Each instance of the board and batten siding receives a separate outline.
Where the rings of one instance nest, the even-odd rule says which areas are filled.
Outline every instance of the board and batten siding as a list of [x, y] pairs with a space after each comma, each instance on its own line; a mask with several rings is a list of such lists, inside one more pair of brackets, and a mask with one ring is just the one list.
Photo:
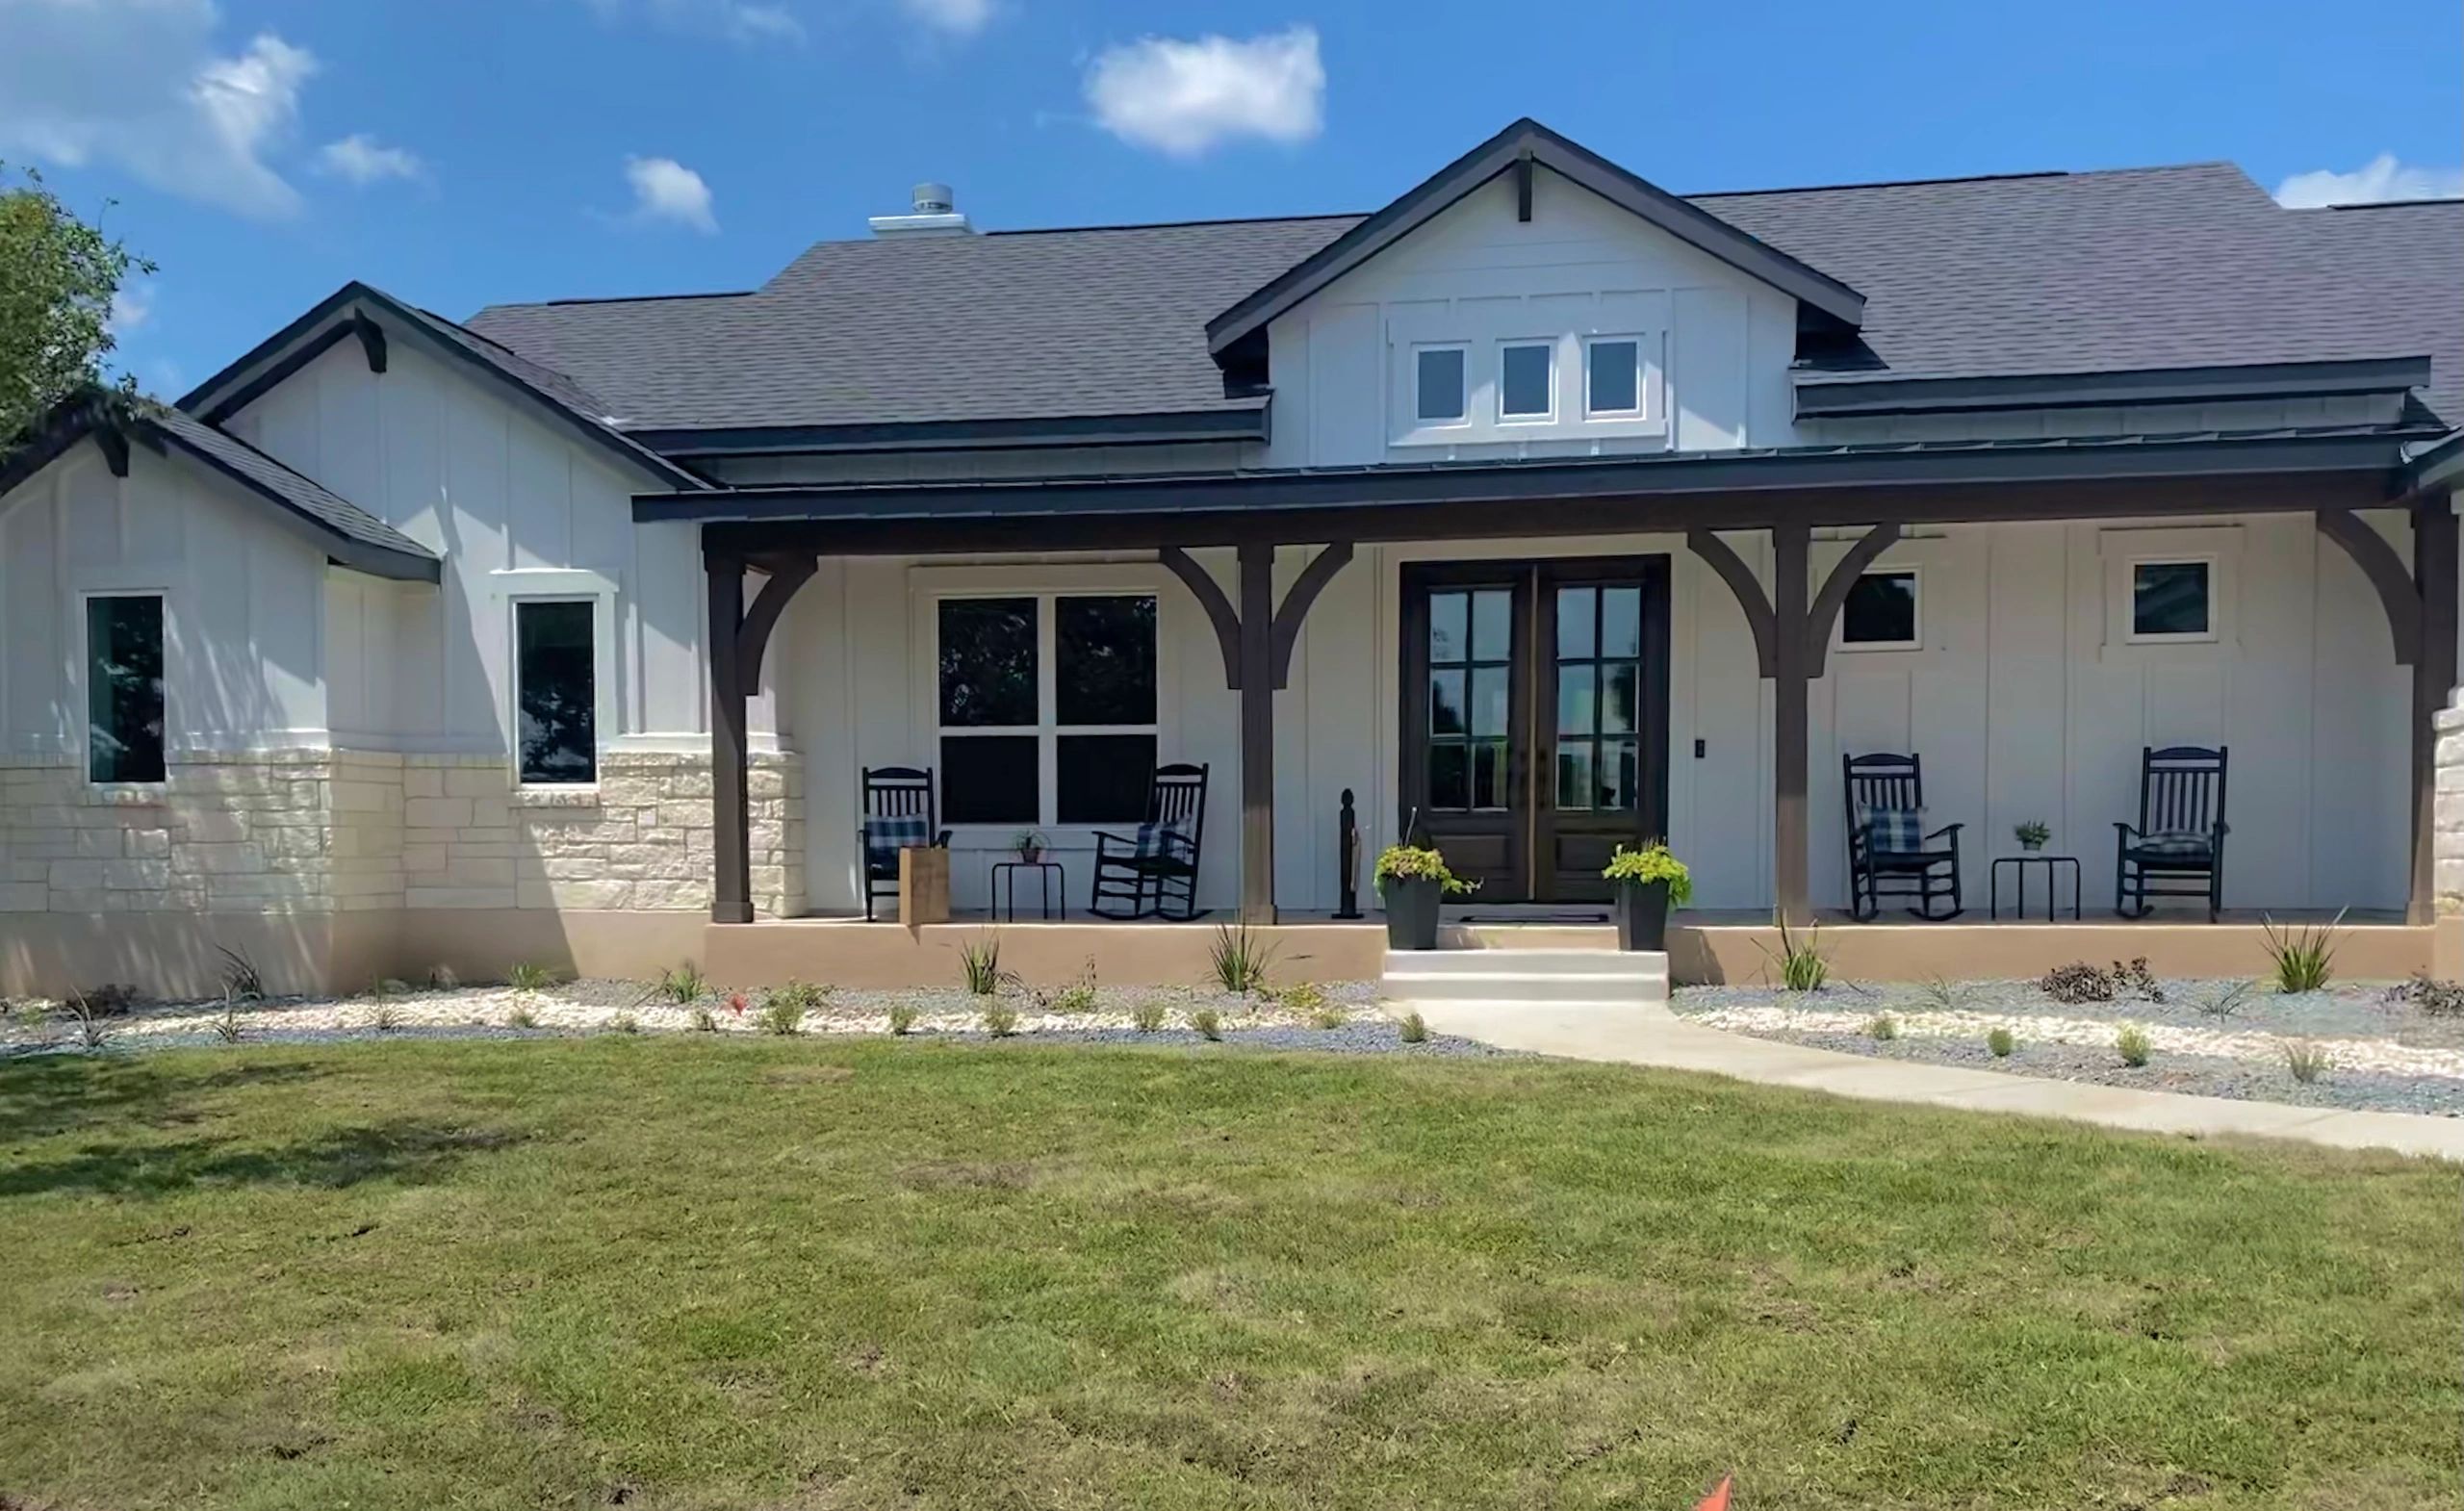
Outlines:
[[328, 572], [322, 551], [265, 516], [255, 500], [202, 469], [141, 446], [131, 447], [128, 477], [114, 477], [92, 441], [82, 442], [0, 500], [0, 757], [83, 760], [87, 670], [83, 600], [90, 593], [160, 592], [166, 597], [166, 751], [172, 753], [322, 744], [329, 720], [322, 589]]
[[[612, 602], [614, 698], [602, 697], [615, 723], [602, 739], [649, 747], [706, 740], [707, 696], [701, 653], [705, 596], [697, 527], [684, 524], [635, 524], [630, 495], [654, 483], [552, 424], [531, 406], [403, 339], [393, 344], [386, 373], [371, 373], [355, 343], [339, 344], [232, 418], [225, 427], [444, 555], [443, 589], [413, 601], [372, 585], [336, 595], [330, 610], [338, 641], [365, 672], [387, 671], [391, 684], [347, 711], [379, 743], [434, 753], [503, 752], [511, 748], [511, 594], [566, 589], [592, 578], [606, 583]], [[757, 700], [756, 727], [771, 728], [767, 700]]]

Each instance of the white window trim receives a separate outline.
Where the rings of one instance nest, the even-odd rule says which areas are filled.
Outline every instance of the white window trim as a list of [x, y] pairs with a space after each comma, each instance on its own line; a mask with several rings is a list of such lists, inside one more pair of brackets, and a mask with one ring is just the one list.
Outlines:
[[[122, 583], [100, 583], [77, 587], [74, 630], [79, 652], [72, 662], [69, 692], [76, 717], [76, 740], [73, 756], [83, 787], [98, 794], [160, 794], [167, 788], [168, 770], [176, 748], [174, 649], [177, 642], [171, 594], [167, 586], [154, 585], [159, 579], [148, 577]], [[139, 598], [155, 597], [161, 603], [163, 644], [164, 719], [163, 741], [165, 777], [162, 781], [104, 782], [92, 779], [92, 726], [90, 689], [92, 655], [90, 602], [96, 598]]]
[[[1586, 420], [1649, 421], [1653, 414], [1652, 396], [1654, 369], [1649, 339], [1644, 333], [1602, 333], [1584, 334], [1580, 343], [1582, 400], [1581, 413]], [[1634, 406], [1618, 410], [1595, 406], [1590, 386], [1593, 349], [1600, 345], [1631, 344], [1635, 351]]]
[[[1151, 574], [1092, 566], [1057, 580], [1048, 571], [1014, 576], [1012, 569], [919, 569], [915, 574], [919, 627], [920, 724], [935, 777], [937, 813], [947, 815], [944, 762], [938, 757], [942, 738], [1034, 735], [1039, 743], [1037, 818], [1027, 821], [942, 822], [954, 833], [985, 842], [973, 848], [1004, 848], [1021, 828], [1037, 828], [1056, 849], [1086, 848], [1097, 829], [1134, 824], [1133, 819], [1062, 824], [1058, 819], [1058, 740], [1064, 735], [1147, 734], [1155, 739], [1159, 765], [1167, 760], [1167, 710], [1172, 707], [1168, 597]], [[1155, 599], [1156, 719], [1152, 724], [1064, 725], [1057, 720], [1057, 599], [1146, 596]], [[939, 710], [939, 609], [946, 600], [1030, 599], [1037, 602], [1037, 722], [1032, 725], [950, 727], [941, 724]]]
[[[604, 575], [582, 570], [531, 568], [491, 572], [491, 591], [500, 602], [499, 618], [504, 636], [504, 679], [499, 703], [508, 778], [516, 792], [596, 791], [618, 726], [615, 605], [618, 587]], [[594, 780], [587, 782], [548, 782], [526, 781], [521, 772], [520, 730], [520, 647], [517, 607], [524, 602], [591, 602], [594, 694]]]
[[[1409, 432], [1462, 432], [1472, 429], [1475, 418], [1475, 401], [1478, 389], [1472, 344], [1465, 341], [1414, 342], [1408, 346], [1409, 375], [1406, 385], [1404, 422]], [[1450, 419], [1424, 419], [1420, 413], [1421, 358], [1424, 352], [1452, 351], [1462, 356], [1458, 415]]]
[[[2143, 646], [2210, 645], [2221, 641], [2222, 565], [2217, 552], [2159, 552], [2132, 555], [2125, 560], [2121, 581], [2125, 601], [2120, 605], [2124, 644]], [[2143, 633], [2136, 627], [2136, 573], [2142, 566], [2200, 564], [2206, 568], [2207, 595], [2206, 607], [2207, 628], [2197, 633]]]
[[[1563, 380], [1560, 339], [1553, 337], [1502, 337], [1492, 344], [1494, 374], [1492, 423], [1502, 430], [1519, 431], [1557, 425], [1563, 408], [1560, 392]], [[1547, 359], [1547, 407], [1539, 412], [1508, 413], [1505, 409], [1505, 364], [1508, 351], [1536, 348], [1545, 351]]]
[[1858, 576], [1908, 576], [1912, 582], [1914, 613], [1911, 639], [1890, 641], [1851, 641], [1846, 638], [1847, 602], [1842, 598], [1839, 613], [1833, 627], [1832, 650], [1850, 653], [1900, 653], [1922, 651], [1926, 648], [1924, 604], [1925, 593], [1923, 569], [1919, 565], [1878, 562], [1863, 569]]

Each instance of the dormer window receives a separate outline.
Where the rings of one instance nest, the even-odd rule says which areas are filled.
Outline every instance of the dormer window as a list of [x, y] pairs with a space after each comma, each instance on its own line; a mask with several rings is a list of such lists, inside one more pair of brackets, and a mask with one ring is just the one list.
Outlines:
[[1553, 347], [1547, 343], [1519, 343], [1501, 346], [1500, 418], [1505, 421], [1545, 421], [1553, 414]]
[[1637, 339], [1626, 338], [1595, 338], [1586, 344], [1586, 414], [1598, 416], [1631, 416], [1641, 414], [1641, 344]]
[[1426, 424], [1461, 423], [1468, 419], [1468, 349], [1461, 346], [1421, 347], [1416, 351], [1416, 419]]

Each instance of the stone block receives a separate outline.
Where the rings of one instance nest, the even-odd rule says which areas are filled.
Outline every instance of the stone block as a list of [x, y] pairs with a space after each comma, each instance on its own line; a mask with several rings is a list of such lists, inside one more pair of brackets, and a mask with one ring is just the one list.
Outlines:
[[405, 889], [405, 907], [412, 909], [508, 909], [518, 906], [517, 891], [513, 886], [492, 887], [411, 886]]
[[472, 801], [467, 798], [437, 798], [406, 799], [404, 806], [404, 822], [407, 828], [420, 828], [461, 830], [472, 827]]
[[267, 869], [266, 856], [259, 844], [244, 843], [188, 844], [175, 847], [173, 858], [175, 869], [185, 872], [218, 875], [261, 873]]
[[168, 858], [155, 859], [118, 859], [103, 861], [101, 875], [104, 887], [115, 890], [158, 890], [167, 887], [172, 881]]
[[0, 912], [32, 911], [44, 911], [48, 907], [50, 892], [45, 883], [8, 882], [0, 884]]
[[437, 768], [406, 767], [401, 776], [401, 791], [404, 798], [423, 797], [440, 797], [445, 795], [445, 773]]
[[171, 835], [169, 831], [157, 829], [134, 829], [121, 832], [122, 853], [130, 858], [163, 858], [168, 857], [171, 851]]
[[480, 858], [455, 853], [439, 882], [443, 885], [460, 887], [512, 886], [515, 882], [515, 861], [511, 858]]
[[706, 878], [694, 881], [666, 881], [647, 880], [631, 884], [631, 907], [645, 910], [682, 910], [707, 909], [710, 904], [710, 882]]
[[511, 773], [503, 767], [455, 768], [443, 773], [445, 796], [458, 798], [505, 797], [512, 787]]
[[100, 890], [103, 886], [103, 861], [99, 859], [61, 859], [51, 862], [46, 882], [53, 890]]
[[713, 805], [706, 801], [668, 801], [659, 803], [655, 809], [655, 821], [659, 826], [691, 830], [707, 830], [713, 825]]

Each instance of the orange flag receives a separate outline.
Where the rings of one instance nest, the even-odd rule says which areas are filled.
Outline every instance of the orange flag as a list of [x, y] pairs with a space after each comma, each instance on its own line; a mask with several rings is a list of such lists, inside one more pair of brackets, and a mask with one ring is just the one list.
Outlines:
[[1726, 1474], [1710, 1494], [1698, 1502], [1695, 1511], [1729, 1511], [1731, 1503], [1732, 1476]]

